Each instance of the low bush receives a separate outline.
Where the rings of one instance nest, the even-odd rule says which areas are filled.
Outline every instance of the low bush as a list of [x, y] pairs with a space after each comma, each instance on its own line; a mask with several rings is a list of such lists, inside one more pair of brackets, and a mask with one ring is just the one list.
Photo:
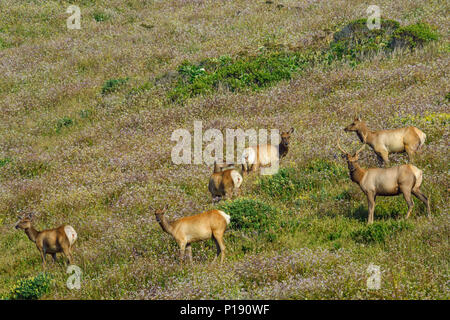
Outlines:
[[102, 94], [106, 94], [110, 93], [115, 92], [123, 85], [128, 82], [129, 78], [128, 77], [126, 78], [110, 79], [105, 82], [101, 90]]
[[410, 229], [414, 226], [410, 223], [405, 221], [394, 221], [390, 220], [388, 221], [377, 221], [358, 230], [352, 232], [351, 235], [352, 239], [357, 242], [370, 244], [371, 243], [385, 243], [386, 239], [404, 230]]
[[229, 202], [225, 202], [218, 207], [231, 216], [230, 228], [236, 230], [241, 230], [247, 233], [251, 233], [255, 231], [259, 233], [270, 233], [277, 225], [277, 217], [280, 213], [279, 210], [261, 201], [246, 198], [242, 198]]
[[14, 300], [24, 300], [39, 299], [50, 291], [51, 280], [51, 276], [42, 273], [35, 277], [31, 277], [27, 279], [22, 279], [18, 280], [14, 287], [10, 291], [9, 295], [4, 298]]
[[406, 47], [411, 49], [422, 46], [426, 43], [432, 41], [438, 40], [438, 32], [433, 28], [429, 25], [425, 23], [418, 23], [398, 28], [394, 33], [391, 42], [391, 47]]

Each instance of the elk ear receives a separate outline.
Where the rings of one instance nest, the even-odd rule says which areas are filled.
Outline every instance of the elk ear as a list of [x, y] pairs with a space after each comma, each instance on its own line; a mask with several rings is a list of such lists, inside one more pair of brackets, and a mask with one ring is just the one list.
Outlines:
[[361, 121], [361, 117], [360, 113], [357, 117], [357, 120], [360, 121]]
[[289, 132], [289, 134], [290, 134], [294, 133], [295, 129], [293, 128], [291, 128]]

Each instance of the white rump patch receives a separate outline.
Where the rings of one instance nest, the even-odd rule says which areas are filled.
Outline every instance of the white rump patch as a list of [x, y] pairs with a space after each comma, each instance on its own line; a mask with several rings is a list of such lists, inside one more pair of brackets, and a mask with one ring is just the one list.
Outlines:
[[242, 156], [242, 163], [245, 164], [254, 164], [256, 161], [256, 153], [254, 149], [250, 147], [244, 150]]
[[230, 223], [230, 216], [224, 212], [219, 210], [218, 209], [218, 213], [219, 213], [225, 218], [227, 225]]
[[75, 230], [72, 226], [71, 226], [68, 225], [64, 227], [64, 230], [66, 235], [69, 240], [70, 245], [72, 246], [74, 242], [75, 242], [77, 238], [77, 234]]
[[234, 185], [235, 188], [239, 188], [242, 183], [243, 179], [240, 173], [234, 170], [231, 173], [231, 177], [233, 181]]

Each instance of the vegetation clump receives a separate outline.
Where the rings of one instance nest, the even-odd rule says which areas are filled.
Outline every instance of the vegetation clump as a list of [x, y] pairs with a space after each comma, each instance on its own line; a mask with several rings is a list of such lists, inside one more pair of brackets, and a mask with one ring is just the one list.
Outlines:
[[187, 61], [181, 64], [178, 69], [179, 79], [173, 89], [169, 91], [168, 97], [173, 101], [178, 101], [198, 95], [210, 93], [220, 88], [223, 88], [233, 92], [247, 88], [254, 90], [266, 87], [278, 81], [290, 79], [293, 73], [305, 68], [308, 64], [308, 60], [306, 56], [296, 52], [266, 52], [253, 56], [246, 56], [233, 59], [228, 56], [223, 56], [217, 59], [207, 59], [198, 64], [194, 64]]
[[279, 210], [259, 200], [245, 198], [241, 198], [233, 201], [224, 203], [220, 205], [220, 209], [226, 212], [231, 217], [230, 228], [236, 230], [241, 230], [246, 233], [251, 233], [255, 231], [259, 233], [264, 233], [274, 228], [277, 220], [277, 215], [279, 215]]
[[105, 82], [101, 90], [102, 94], [106, 94], [110, 93], [115, 92], [123, 85], [128, 82], [129, 78], [127, 76], [126, 78], [110, 79]]
[[394, 221], [390, 220], [388, 221], [377, 221], [370, 225], [364, 227], [355, 231], [351, 235], [352, 239], [357, 242], [370, 244], [373, 243], [385, 243], [386, 239], [391, 236], [404, 230], [412, 229], [413, 225], [403, 220], [399, 221]]
[[51, 281], [51, 276], [41, 273], [37, 276], [18, 280], [16, 284], [11, 289], [9, 293], [5, 298], [9, 300], [32, 300], [39, 299], [50, 291]]
[[392, 38], [391, 45], [393, 47], [404, 47], [412, 49], [422, 46], [426, 43], [432, 41], [438, 40], [438, 34], [436, 30], [429, 25], [425, 23], [418, 23], [398, 28], [394, 33]]

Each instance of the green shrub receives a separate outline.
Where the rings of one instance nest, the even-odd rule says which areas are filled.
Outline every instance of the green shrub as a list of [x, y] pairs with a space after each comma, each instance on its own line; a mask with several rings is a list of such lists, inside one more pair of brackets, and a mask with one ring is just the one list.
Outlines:
[[391, 43], [391, 47], [407, 47], [412, 49], [423, 45], [428, 42], [438, 40], [438, 32], [429, 25], [425, 23], [418, 23], [399, 28], [394, 32]]
[[357, 63], [361, 61], [366, 57], [381, 51], [388, 51], [392, 35], [396, 29], [400, 26], [397, 21], [385, 19], [382, 18], [380, 29], [375, 29], [369, 30], [367, 27], [367, 19], [361, 19], [353, 21], [334, 34], [333, 40], [330, 44], [329, 50], [325, 53], [326, 60], [330, 63], [336, 60], [346, 60], [353, 63]]
[[121, 86], [128, 82], [129, 78], [128, 77], [126, 78], [110, 79], [105, 82], [101, 90], [102, 94], [107, 94], [112, 92], [116, 92]]
[[73, 121], [71, 118], [67, 117], [64, 117], [60, 119], [59, 118], [56, 124], [56, 128], [55, 130], [58, 134], [63, 128], [72, 126], [74, 122]]
[[328, 178], [332, 178], [343, 177], [347, 176], [347, 168], [346, 168], [335, 163], [331, 161], [323, 159], [315, 159], [310, 162], [307, 166], [305, 170], [305, 172], [309, 173], [313, 173], [317, 172], [322, 173], [328, 177]]
[[38, 299], [49, 292], [51, 283], [51, 277], [48, 275], [42, 273], [37, 276], [24, 279], [18, 280], [15, 286], [11, 290], [9, 294], [6, 298], [13, 300], [23, 300]]
[[15, 169], [18, 174], [26, 178], [32, 178], [40, 175], [49, 169], [49, 164], [46, 162], [37, 159], [35, 160], [20, 161], [15, 163]]
[[288, 200], [293, 198], [297, 196], [299, 192], [305, 191], [309, 191], [317, 187], [318, 185], [317, 181], [308, 176], [302, 175], [297, 172], [292, 168], [281, 168], [276, 174], [268, 176], [261, 177], [258, 183], [259, 190], [264, 193], [272, 197], [281, 199], [282, 200]]
[[168, 97], [174, 101], [178, 101], [201, 94], [206, 94], [212, 92], [220, 87], [233, 91], [249, 88], [254, 90], [268, 86], [275, 82], [286, 79], [290, 79], [293, 73], [303, 69], [308, 63], [308, 59], [303, 55], [297, 52], [264, 52], [255, 56], [248, 56], [240, 57], [234, 60], [228, 56], [223, 56], [217, 59], [208, 59], [204, 60], [198, 64], [193, 64], [189, 62], [183, 62], [178, 69], [179, 79], [175, 87], [169, 92]]
[[110, 19], [110, 16], [108, 14], [98, 11], [97, 11], [92, 14], [92, 15], [96, 22], [102, 22]]
[[0, 168], [13, 161], [12, 160], [11, 158], [2, 158], [4, 159], [0, 159]]
[[384, 243], [387, 238], [394, 235], [399, 232], [413, 228], [412, 224], [402, 220], [400, 221], [391, 221], [377, 221], [358, 230], [352, 232], [351, 236], [354, 241], [362, 243]]
[[231, 216], [230, 228], [236, 230], [241, 230], [247, 233], [251, 233], [255, 231], [261, 233], [270, 232], [277, 225], [277, 216], [279, 212], [277, 209], [261, 201], [250, 199], [242, 198], [229, 202], [225, 202], [220, 205], [219, 208]]

